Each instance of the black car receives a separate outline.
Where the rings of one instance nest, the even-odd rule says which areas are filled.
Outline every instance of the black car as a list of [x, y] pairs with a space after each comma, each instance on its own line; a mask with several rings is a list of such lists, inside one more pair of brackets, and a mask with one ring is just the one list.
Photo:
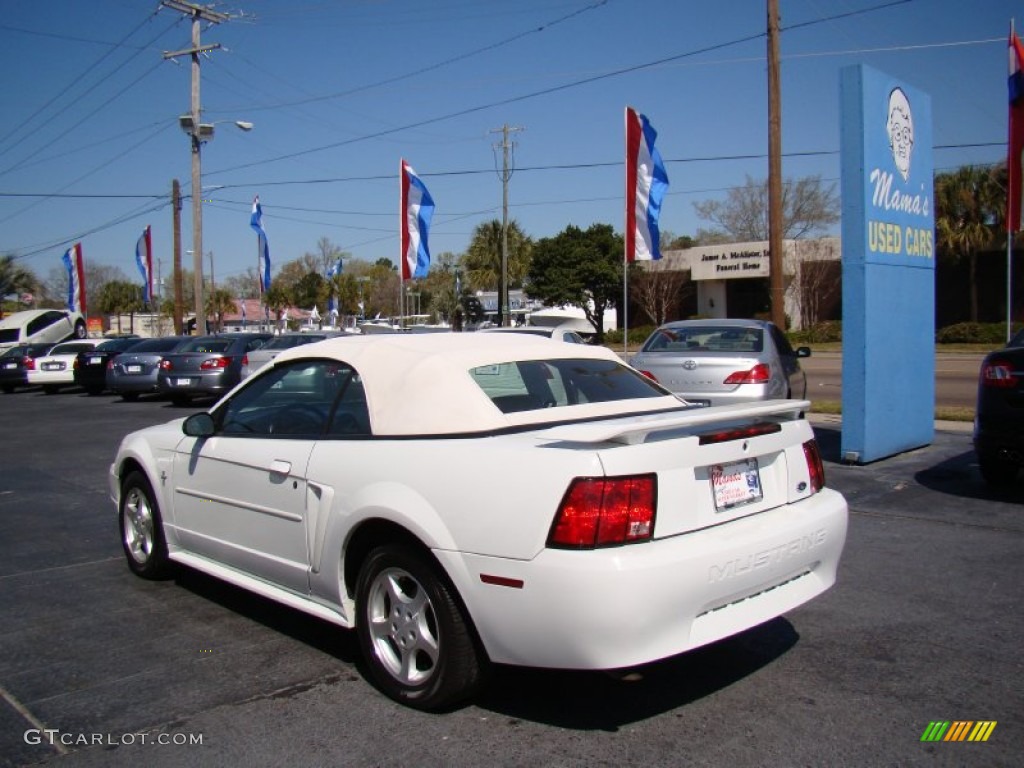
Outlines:
[[977, 405], [974, 426], [974, 445], [981, 473], [987, 483], [994, 486], [1011, 484], [1024, 464], [1024, 329], [1016, 334], [1005, 348], [989, 353], [982, 363], [979, 379]]
[[224, 394], [240, 382], [243, 359], [247, 353], [257, 349], [274, 336], [270, 333], [226, 333], [196, 337], [164, 355], [161, 361], [157, 378], [159, 390], [169, 396], [175, 405], [186, 404], [192, 397]]
[[5, 351], [0, 357], [0, 388], [5, 393], [10, 394], [18, 387], [28, 387], [27, 372], [34, 364], [34, 359], [46, 355], [55, 345], [51, 343], [17, 345]]
[[106, 387], [106, 373], [109, 364], [117, 355], [140, 344], [144, 339], [136, 336], [111, 339], [102, 342], [93, 349], [79, 353], [74, 362], [74, 384], [86, 390], [89, 395], [99, 395]]

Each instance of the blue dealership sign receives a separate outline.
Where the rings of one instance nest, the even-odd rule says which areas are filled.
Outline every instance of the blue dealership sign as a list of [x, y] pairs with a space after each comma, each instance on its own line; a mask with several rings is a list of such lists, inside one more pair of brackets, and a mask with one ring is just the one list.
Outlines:
[[852, 66], [841, 71], [841, 120], [843, 308], [842, 459], [863, 464], [930, 443], [934, 436], [935, 379], [934, 336], [935, 299], [934, 282], [935, 253], [931, 103], [929, 96], [883, 73], [864, 66]]

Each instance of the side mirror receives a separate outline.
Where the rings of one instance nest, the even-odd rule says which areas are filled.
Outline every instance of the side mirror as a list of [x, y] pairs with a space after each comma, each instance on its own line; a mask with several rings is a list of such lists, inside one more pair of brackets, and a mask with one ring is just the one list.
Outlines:
[[192, 437], [202, 438], [212, 436], [215, 432], [215, 424], [211, 415], [206, 412], [201, 412], [192, 415], [185, 419], [182, 428], [185, 435]]
[[811, 348], [806, 346], [801, 346], [795, 350], [797, 358], [803, 358], [810, 357], [812, 353]]

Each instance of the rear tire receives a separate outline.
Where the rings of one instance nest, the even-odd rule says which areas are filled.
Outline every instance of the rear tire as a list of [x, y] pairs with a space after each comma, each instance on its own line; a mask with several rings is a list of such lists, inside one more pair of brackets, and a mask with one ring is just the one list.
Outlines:
[[184, 406], [188, 404], [190, 400], [188, 396], [174, 395], [170, 397], [171, 403], [175, 406]]
[[42, 385], [43, 392], [47, 395], [52, 395], [57, 393], [59, 388], [54, 385]]
[[153, 580], [167, 577], [170, 567], [160, 511], [148, 479], [140, 471], [133, 471], [127, 475], [122, 485], [119, 506], [119, 518], [122, 545], [130, 570], [140, 577]]
[[387, 545], [371, 551], [361, 568], [356, 586], [357, 632], [370, 678], [379, 689], [398, 702], [420, 710], [437, 711], [472, 696], [483, 683], [488, 663], [454, 589], [427, 556], [407, 546]]
[[139, 392], [123, 392], [120, 393], [122, 400], [129, 402], [133, 402], [139, 399]]
[[995, 487], [1004, 487], [1013, 483], [1017, 475], [1019, 468], [1017, 464], [1001, 457], [995, 452], [978, 453], [979, 468], [983, 478], [988, 485]]
[[2, 390], [5, 394], [12, 394], [15, 390], [15, 385], [3, 385]]

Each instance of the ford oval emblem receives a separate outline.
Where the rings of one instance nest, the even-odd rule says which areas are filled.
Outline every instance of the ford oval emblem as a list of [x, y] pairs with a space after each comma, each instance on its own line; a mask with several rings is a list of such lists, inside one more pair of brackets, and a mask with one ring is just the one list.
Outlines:
[[692, 370], [696, 369], [698, 365], [697, 361], [692, 359], [688, 359], [682, 363], [682, 367], [686, 370]]

